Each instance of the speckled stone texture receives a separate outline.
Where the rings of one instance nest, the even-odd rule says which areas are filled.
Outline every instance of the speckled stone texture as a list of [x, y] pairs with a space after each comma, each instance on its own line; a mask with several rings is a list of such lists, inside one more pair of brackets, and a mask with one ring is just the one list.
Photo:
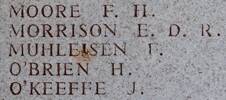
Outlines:
[[[0, 78], [0, 100], [226, 100], [226, 32], [226, 0], [0, 0]], [[92, 57], [90, 61], [89, 75], [73, 76], [29, 76], [27, 70], [27, 66], [22, 66], [21, 72], [17, 77], [10, 74], [10, 64], [15, 61], [22, 63], [27, 62], [71, 62], [76, 65], [75, 57], [43, 57], [39, 56], [35, 57], [23, 57], [19, 56], [9, 57], [9, 44], [12, 43], [59, 43], [64, 44], [72, 42], [78, 42], [91, 43], [95, 42], [102, 43], [104, 42], [117, 43], [127, 42], [127, 56], [96, 57]], [[24, 37], [26, 38], [10, 37], [10, 24], [19, 25], [23, 23], [28, 24], [36, 23], [35, 24], [47, 23], [53, 25], [58, 23], [69, 24], [73, 23], [77, 25], [84, 23], [90, 25], [95, 23], [100, 24], [106, 23], [109, 24], [117, 24], [117, 32], [120, 34], [115, 37], [101, 37], [95, 38], [91, 37], [81, 38], [40, 38], [38, 37], [34, 38]], [[21, 83], [25, 82], [42, 82], [47, 81], [51, 82], [60, 81], [64, 82], [75, 81], [81, 82], [85, 81], [89, 82], [102, 81], [106, 82], [105, 87], [106, 94], [103, 96], [96, 96], [92, 91], [87, 93], [87, 95], [50, 95], [46, 96], [40, 95], [29, 95], [29, 87], [23, 84], [23, 88], [21, 94], [16, 96], [10, 92], [10, 84], [15, 81]], [[69, 8], [72, 4], [79, 4], [80, 7], [81, 17], [76, 19], [70, 18], [57, 18], [53, 17], [49, 18], [38, 17], [34, 18], [10, 18], [10, 5], [22, 5], [28, 5], [34, 4], [40, 7], [46, 4], [53, 5], [62, 4]], [[134, 11], [133, 4], [146, 4], [148, 17], [143, 18], [133, 18]], [[111, 76], [111, 62], [123, 62], [125, 66], [123, 70], [123, 76]], [[103, 18], [103, 4], [114, 4], [114, 13], [118, 15], [117, 19], [116, 17]], [[148, 28], [148, 37], [137, 37], [137, 23], [147, 24]], [[169, 28], [171, 24], [175, 24], [180, 25], [181, 31], [178, 37], [169, 37]], [[209, 24], [211, 27], [210, 31], [213, 35], [212, 37], [202, 36], [202, 24]], [[136, 92], [132, 95], [128, 95], [127, 92], [132, 89], [132, 82], [136, 82]], [[149, 54], [148, 43], [154, 43], [152, 55]], [[218, 32], [221, 36], [217, 36]], [[150, 36], [154, 33], [154, 37]], [[182, 36], [186, 33], [186, 37]]]

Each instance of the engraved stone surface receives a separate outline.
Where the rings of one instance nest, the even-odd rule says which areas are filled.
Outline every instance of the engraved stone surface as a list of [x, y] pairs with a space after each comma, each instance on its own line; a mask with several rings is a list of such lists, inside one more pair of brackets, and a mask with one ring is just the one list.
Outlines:
[[226, 41], [225, 37], [226, 25], [226, 0], [0, 0], [0, 86], [0, 99], [3, 100], [226, 100]]

